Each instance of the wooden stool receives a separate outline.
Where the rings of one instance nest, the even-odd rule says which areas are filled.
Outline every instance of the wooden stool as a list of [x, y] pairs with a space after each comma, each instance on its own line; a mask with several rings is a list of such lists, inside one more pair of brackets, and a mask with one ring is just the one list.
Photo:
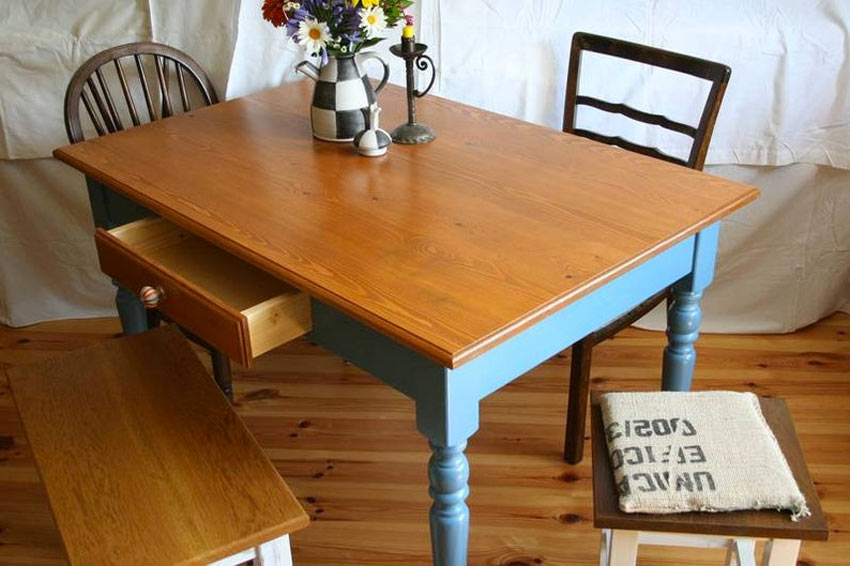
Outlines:
[[795, 566], [801, 540], [828, 540], [828, 527], [802, 454], [786, 404], [782, 399], [760, 398], [762, 412], [775, 435], [811, 511], [811, 516], [792, 523], [789, 513], [769, 510], [720, 513], [690, 513], [662, 515], [625, 513], [619, 510], [617, 493], [610, 465], [599, 403], [599, 392], [592, 397], [591, 410], [594, 507], [594, 526], [603, 529], [603, 535], [600, 566], [635, 566], [638, 544], [647, 544], [696, 547], [727, 548], [726, 565], [755, 566], [755, 540], [767, 539], [762, 562], [763, 566]]
[[310, 520], [175, 326], [171, 326], [107, 342], [6, 372], [71, 565], [113, 565], [132, 566], [213, 564], [228, 566], [252, 559], [263, 566], [291, 564], [287, 534], [306, 526]]

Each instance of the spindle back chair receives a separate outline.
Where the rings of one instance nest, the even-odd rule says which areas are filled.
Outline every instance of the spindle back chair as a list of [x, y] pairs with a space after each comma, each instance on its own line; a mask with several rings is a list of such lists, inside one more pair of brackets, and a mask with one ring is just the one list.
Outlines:
[[[80, 107], [84, 108], [97, 136], [113, 133], [188, 111], [197, 106], [209, 106], [219, 101], [210, 79], [198, 63], [188, 55], [170, 46], [151, 42], [138, 42], [118, 46], [102, 51], [84, 62], [71, 78], [65, 94], [64, 109], [66, 131], [71, 144], [87, 139], [81, 116]], [[92, 211], [96, 226], [108, 229], [133, 221], [150, 214], [147, 210], [95, 181], [87, 178]], [[145, 311], [136, 293], [117, 284], [116, 304], [125, 334], [134, 333], [158, 326], [161, 317], [157, 310]], [[230, 358], [201, 339], [184, 330], [191, 339], [209, 351], [214, 378], [224, 393], [232, 399]]]
[[[98, 136], [116, 132], [149, 121], [153, 121], [191, 110], [198, 95], [203, 106], [217, 103], [218, 99], [212, 84], [203, 69], [189, 55], [169, 46], [148, 42], [139, 42], [114, 47], [97, 54], [84, 63], [73, 75], [65, 95], [65, 118], [67, 134], [71, 143], [82, 141], [85, 137], [80, 115], [80, 104], [84, 107]], [[122, 96], [114, 96], [112, 90], [117, 85]], [[140, 89], [144, 101], [141, 105], [137, 94]], [[152, 73], [155, 77], [155, 83], [148, 75]]]
[[[573, 35], [570, 57], [564, 110], [563, 131], [627, 150], [702, 171], [717, 116], [732, 72], [727, 65], [618, 39], [579, 32]], [[694, 126], [675, 121], [662, 115], [649, 113], [624, 104], [578, 94], [578, 87], [582, 56], [585, 51], [670, 70], [711, 82], [710, 88], [700, 114], [699, 123]], [[589, 393], [590, 370], [593, 346], [607, 339], [644, 316], [669, 296], [669, 289], [664, 289], [622, 316], [575, 343], [572, 347], [571, 369], [564, 451], [564, 460], [574, 464], [580, 462], [583, 456], [585, 424]], [[641, 145], [618, 136], [610, 136], [576, 127], [576, 110], [579, 105], [589, 106], [608, 113], [620, 115], [635, 121], [663, 128], [693, 138], [687, 159], [671, 156], [655, 148]]]

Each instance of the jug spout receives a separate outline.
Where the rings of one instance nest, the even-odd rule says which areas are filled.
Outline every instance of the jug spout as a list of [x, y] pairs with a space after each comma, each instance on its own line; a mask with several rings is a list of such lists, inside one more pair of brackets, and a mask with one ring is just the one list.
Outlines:
[[314, 81], [318, 81], [319, 77], [320, 69], [315, 65], [312, 62], [304, 60], [295, 67], [296, 72], [300, 72]]

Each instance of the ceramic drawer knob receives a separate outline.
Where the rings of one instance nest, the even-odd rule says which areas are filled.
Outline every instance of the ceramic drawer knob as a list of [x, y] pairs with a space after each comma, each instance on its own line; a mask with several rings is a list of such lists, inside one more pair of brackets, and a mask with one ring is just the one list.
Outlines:
[[140, 299], [145, 308], [150, 309], [157, 308], [161, 301], [165, 299], [165, 292], [161, 287], [143, 286], [140, 291], [139, 296]]

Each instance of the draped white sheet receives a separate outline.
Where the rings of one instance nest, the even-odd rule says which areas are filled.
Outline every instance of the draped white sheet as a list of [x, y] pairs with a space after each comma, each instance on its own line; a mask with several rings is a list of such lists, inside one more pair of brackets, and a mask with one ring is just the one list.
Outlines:
[[[421, 0], [420, 38], [429, 44], [440, 69], [435, 93], [554, 127], [560, 126], [569, 38], [575, 29], [605, 33], [727, 62], [733, 69], [733, 78], [709, 154], [710, 173], [746, 181], [761, 187], [763, 198], [724, 223], [717, 277], [704, 302], [706, 330], [782, 332], [803, 326], [841, 307], [850, 311], [850, 223], [850, 176], [848, 78], [848, 4], [840, 0], [804, 4], [795, 0], [715, 2], [710, 10], [692, 8], [690, 3], [640, 0], [558, 1], [473, 0], [455, 1]], [[111, 284], [99, 273], [91, 235], [92, 227], [82, 175], [48, 157], [53, 148], [66, 143], [60, 102], [72, 72], [90, 55], [120, 43], [150, 39], [168, 43], [191, 54], [209, 72], [220, 95], [230, 98], [296, 79], [291, 68], [303, 55], [259, 16], [260, 0], [134, 0], [7, 0], [0, 4], [0, 158], [0, 226], [0, 322], [17, 326], [48, 319], [113, 314]], [[666, 102], [664, 77], [603, 71], [583, 77], [583, 86], [651, 110], [650, 100]], [[638, 130], [627, 133], [676, 153], [680, 140], [648, 137]], [[394, 83], [402, 79], [402, 65], [392, 59]], [[688, 106], [685, 98], [671, 101], [678, 110]], [[658, 326], [658, 317], [644, 322]]]
[[[679, 0], [542, 0], [538, 1], [494, 0], [437, 0], [423, 4], [425, 28], [435, 30], [433, 44], [440, 71], [437, 87], [444, 96], [555, 128], [561, 128], [568, 59], [573, 32], [582, 31], [607, 35], [726, 63], [733, 71], [706, 163], [758, 165], [817, 164], [850, 169], [850, 3], [846, 0], [801, 1], [797, 0], [714, 0], [710, 2], [683, 2]], [[581, 91], [657, 113], [694, 123], [693, 108], [705, 85], [675, 72], [643, 66], [623, 65], [607, 57], [590, 53], [582, 64]], [[682, 135], [659, 136], [657, 130], [637, 126], [623, 130], [631, 138], [680, 155], [687, 141]], [[610, 123], [607, 114], [595, 111], [584, 118]]]

